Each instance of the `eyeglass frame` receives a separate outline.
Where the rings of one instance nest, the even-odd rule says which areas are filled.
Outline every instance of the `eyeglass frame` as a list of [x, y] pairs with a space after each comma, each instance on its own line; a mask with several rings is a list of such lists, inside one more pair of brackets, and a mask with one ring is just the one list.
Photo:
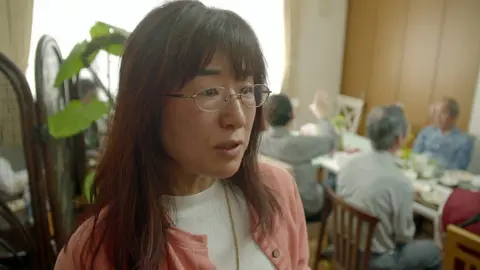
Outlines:
[[[234, 99], [240, 99], [241, 104], [247, 107], [252, 108], [256, 108], [260, 107], [265, 104], [269, 97], [272, 92], [267, 85], [263, 84], [252, 84], [254, 85], [249, 85], [241, 88], [240, 91], [248, 87], [254, 87], [260, 85], [268, 90], [264, 92], [261, 94], [266, 93], [267, 95], [265, 99], [261, 104], [253, 106], [246, 105], [242, 100], [242, 96], [245, 96], [245, 94], [237, 93], [229, 93], [225, 98], [224, 102], [229, 102], [233, 100]], [[197, 96], [199, 96], [201, 92], [206, 90], [209, 89], [216, 88], [220, 88], [226, 90], [228, 90], [228, 88], [222, 87], [210, 87], [200, 90], [193, 95], [178, 93], [179, 94], [174, 93], [166, 94], [165, 96], [176, 98], [188, 99], [192, 99], [196, 107], [203, 111], [208, 112], [215, 112], [219, 111], [223, 108], [222, 107], [215, 110], [207, 110], [199, 106], [196, 101]], [[231, 87], [230, 90], [232, 90]]]

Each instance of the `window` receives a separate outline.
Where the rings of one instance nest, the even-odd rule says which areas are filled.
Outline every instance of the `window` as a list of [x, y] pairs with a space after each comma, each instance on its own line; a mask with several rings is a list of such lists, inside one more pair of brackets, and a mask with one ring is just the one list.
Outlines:
[[207, 5], [231, 10], [238, 14], [250, 24], [258, 36], [267, 64], [268, 80], [270, 89], [275, 93], [280, 93], [285, 63], [284, 22], [283, 0], [200, 0]]
[[[27, 79], [33, 90], [34, 86], [34, 73], [35, 51], [38, 42], [42, 35], [47, 34], [55, 38], [60, 46], [63, 57], [66, 57], [75, 44], [88, 37], [90, 27], [97, 21], [102, 21], [132, 31], [141, 19], [153, 8], [164, 2], [164, 0], [132, 0], [128, 1], [106, 0], [99, 1], [89, 0], [77, 1], [73, 5], [71, 1], [57, 0], [35, 0], [34, 6], [31, 45], [29, 63], [27, 70]], [[272, 91], [279, 92], [282, 80], [284, 64], [283, 1], [277, 0], [203, 0], [206, 5], [232, 10], [236, 12], [251, 24], [259, 38], [268, 66], [269, 84]], [[118, 57], [111, 57], [107, 60], [106, 54], [99, 54], [95, 63], [102, 79], [106, 85], [111, 85], [114, 90], [118, 84], [118, 77], [119, 61]], [[107, 78], [107, 65], [110, 61], [110, 78]]]

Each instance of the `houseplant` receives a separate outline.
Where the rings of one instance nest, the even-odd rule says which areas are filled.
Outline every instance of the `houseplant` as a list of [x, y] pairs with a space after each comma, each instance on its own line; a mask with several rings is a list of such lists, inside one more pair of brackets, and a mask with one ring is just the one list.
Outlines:
[[[56, 76], [54, 84], [57, 87], [61, 86], [64, 82], [79, 74], [81, 70], [85, 69], [89, 71], [97, 88], [106, 95], [107, 101], [99, 100], [96, 95], [95, 88], [84, 95], [81, 100], [72, 100], [66, 105], [64, 109], [48, 117], [48, 129], [51, 136], [57, 139], [71, 137], [86, 130], [96, 121], [108, 115], [110, 111], [114, 108], [115, 101], [110, 91], [102, 82], [97, 74], [90, 66], [96, 57], [98, 53], [102, 50], [111, 55], [117, 56], [121, 56], [124, 48], [124, 44], [130, 33], [123, 29], [101, 22], [97, 22], [90, 28], [90, 38], [77, 43], [62, 63]], [[91, 201], [90, 194], [94, 176], [94, 170], [91, 170], [85, 177], [82, 189], [85, 199], [89, 202]]]
[[121, 56], [124, 46], [124, 44], [130, 33], [123, 29], [101, 22], [97, 22], [90, 28], [90, 38], [76, 44], [61, 65], [55, 80], [55, 87], [58, 87], [68, 80], [80, 73], [81, 69], [87, 69], [91, 74], [96, 84], [99, 88], [107, 97], [108, 101], [102, 101], [97, 98], [94, 93], [89, 93], [81, 100], [73, 100], [68, 103], [63, 110], [59, 111], [48, 118], [48, 128], [50, 135], [56, 138], [64, 138], [72, 136], [86, 130], [94, 122], [107, 115], [109, 111], [114, 105], [114, 99], [109, 91], [101, 81], [96, 73], [90, 66], [98, 53], [102, 50], [112, 55]]

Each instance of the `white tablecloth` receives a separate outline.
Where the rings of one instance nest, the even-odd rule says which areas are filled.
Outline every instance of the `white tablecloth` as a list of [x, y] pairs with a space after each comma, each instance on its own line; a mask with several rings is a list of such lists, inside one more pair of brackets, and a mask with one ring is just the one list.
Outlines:
[[[347, 154], [339, 152], [334, 153], [329, 155], [321, 156], [312, 160], [312, 164], [315, 166], [321, 167], [331, 172], [336, 173], [340, 171], [341, 167], [345, 165], [351, 159], [358, 154]], [[346, 133], [343, 137], [344, 148], [356, 148], [360, 149], [360, 153], [365, 152], [371, 151], [371, 146], [370, 141], [366, 138], [356, 134], [350, 133]], [[434, 210], [417, 202], [412, 202], [414, 203], [413, 207], [415, 212], [429, 219], [434, 220], [437, 215], [437, 211]], [[451, 192], [451, 189], [437, 184], [433, 184], [433, 188], [445, 195], [445, 200]], [[424, 184], [420, 180], [412, 179], [415, 189], [421, 189]]]

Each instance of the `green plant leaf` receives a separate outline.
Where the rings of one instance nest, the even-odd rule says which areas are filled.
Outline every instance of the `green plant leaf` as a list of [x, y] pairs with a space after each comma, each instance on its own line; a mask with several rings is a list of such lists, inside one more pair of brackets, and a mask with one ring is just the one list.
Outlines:
[[[84, 64], [83, 58], [87, 49], [89, 43], [86, 39], [83, 42], [77, 43], [67, 57], [62, 63], [55, 79], [54, 87], [59, 87], [64, 81], [69, 79], [79, 73], [81, 69], [85, 67], [85, 62]], [[91, 64], [91, 63], [96, 56], [99, 51], [95, 51], [86, 57], [87, 64]]]
[[95, 171], [90, 171], [85, 178], [83, 184], [83, 194], [88, 203], [92, 203], [91, 192], [93, 184], [95, 173]]
[[125, 37], [125, 40], [131, 34], [127, 31], [121, 28], [102, 22], [96, 22], [94, 26], [90, 29], [90, 35], [92, 39], [96, 38], [97, 37], [103, 36], [115, 33], [119, 34]]
[[98, 49], [102, 49], [109, 53], [117, 56], [121, 56], [123, 52], [125, 42], [130, 34], [129, 32], [121, 28], [117, 27], [101, 22], [97, 22], [90, 30], [90, 34], [92, 41], [91, 43], [97, 43], [96, 45], [92, 44], [93, 47], [97, 47]]
[[83, 103], [77, 99], [69, 102], [64, 110], [58, 112], [48, 118], [48, 125], [49, 133], [55, 138], [63, 138], [72, 136], [81, 132], [88, 128], [93, 122], [99, 119], [108, 113], [108, 104], [97, 99], [93, 99], [87, 103]]
[[113, 55], [120, 56], [123, 54], [124, 46], [126, 39], [124, 36], [117, 33], [113, 33], [106, 35], [93, 38], [88, 44], [84, 55], [90, 55], [95, 53], [102, 49], [108, 53]]

